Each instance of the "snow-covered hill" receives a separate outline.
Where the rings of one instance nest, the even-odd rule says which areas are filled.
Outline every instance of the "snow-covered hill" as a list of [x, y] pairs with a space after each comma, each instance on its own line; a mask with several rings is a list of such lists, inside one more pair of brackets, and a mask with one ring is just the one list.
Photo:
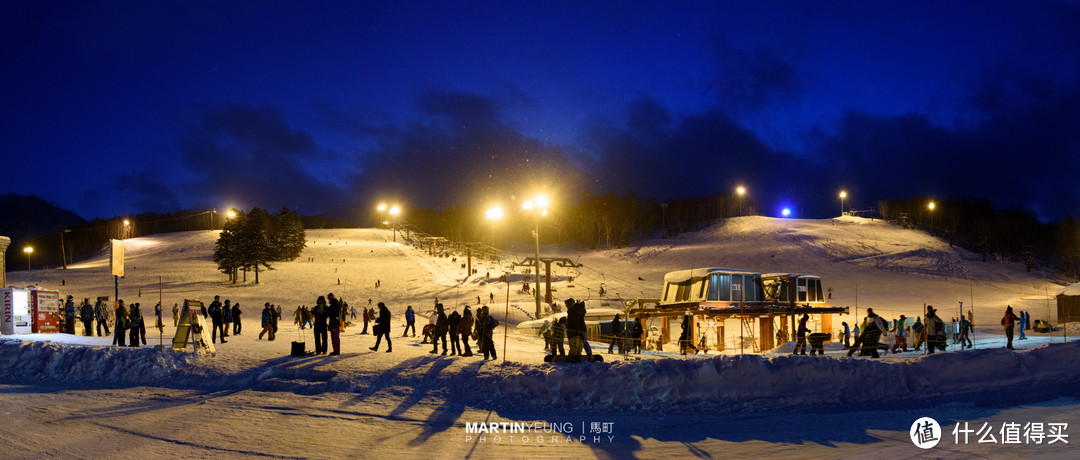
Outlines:
[[[931, 355], [897, 354], [873, 362], [833, 350], [825, 357], [737, 356], [737, 347], [721, 355], [681, 356], [671, 352], [645, 352], [639, 362], [604, 354], [612, 362], [587, 365], [542, 364], [542, 343], [511, 328], [497, 330], [498, 361], [432, 355], [419, 338], [400, 337], [406, 305], [415, 306], [421, 328], [436, 298], [451, 310], [487, 303], [504, 326], [531, 319], [533, 298], [520, 291], [523, 275], [510, 273], [510, 284], [497, 282], [502, 269], [486, 262], [474, 262], [479, 274], [467, 277], [461, 260], [428, 257], [425, 252], [392, 241], [388, 231], [369, 229], [313, 230], [301, 258], [260, 273], [260, 283], [227, 284], [210, 259], [217, 232], [194, 232], [152, 236], [127, 240], [127, 276], [119, 282], [121, 299], [141, 303], [148, 322], [159, 295], [167, 308], [188, 298], [210, 300], [215, 294], [242, 304], [244, 332], [217, 346], [218, 356], [209, 358], [151, 348], [121, 349], [108, 347], [109, 339], [58, 334], [0, 337], [0, 385], [48, 384], [75, 391], [86, 388], [155, 387], [207, 392], [267, 392], [299, 406], [312, 394], [363, 402], [394, 401], [429, 412], [439, 425], [462, 423], [462, 411], [495, 411], [504, 419], [531, 420], [543, 416], [602, 414], [739, 414], [777, 411], [799, 413], [857, 405], [902, 406], [917, 401], [936, 405], [945, 401], [983, 403], [1017, 393], [1016, 402], [1039, 401], [1069, 395], [1080, 380], [1076, 343], [1061, 344], [1063, 337], [1037, 336], [1018, 344], [1019, 352], [1002, 351], [999, 319], [1006, 304], [1054, 320], [1048, 295], [1061, 288], [1016, 264], [982, 263], [976, 256], [915, 231], [863, 219], [799, 220], [745, 217], [674, 238], [651, 241], [633, 247], [587, 252], [545, 246], [542, 253], [573, 257], [583, 263], [571, 288], [568, 270], [555, 273], [555, 298], [595, 298], [603, 285], [611, 297], [657, 297], [665, 272], [689, 268], [718, 266], [768, 272], [798, 272], [822, 275], [824, 286], [833, 288], [832, 304], [875, 308], [882, 316], [917, 315], [925, 304], [937, 305], [947, 319], [963, 300], [965, 309], [974, 304], [978, 350]], [[374, 339], [362, 333], [358, 318], [342, 335], [342, 356], [288, 357], [290, 340], [304, 340], [311, 350], [312, 336], [290, 324], [293, 309], [331, 291], [357, 308], [384, 301], [393, 313], [393, 353], [368, 351]], [[9, 285], [35, 284], [81, 298], [113, 294], [113, 281], [105, 255], [64, 269], [8, 272]], [[276, 341], [257, 340], [259, 309], [266, 302], [284, 306], [285, 318]], [[148, 328], [148, 344], [167, 343], [174, 329], [167, 313], [163, 332]], [[402, 423], [392, 411], [385, 423]], [[594, 343], [594, 352], [606, 351], [602, 344]], [[446, 407], [469, 408], [449, 412]]]

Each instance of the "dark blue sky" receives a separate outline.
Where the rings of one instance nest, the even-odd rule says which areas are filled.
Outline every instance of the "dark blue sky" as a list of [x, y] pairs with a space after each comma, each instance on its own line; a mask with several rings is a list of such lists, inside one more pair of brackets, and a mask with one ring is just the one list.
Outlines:
[[847, 189], [850, 205], [864, 209], [885, 198], [963, 194], [1031, 208], [1044, 220], [1080, 214], [1080, 12], [1077, 1], [934, 1], [922, 2], [806, 1], [704, 2], [565, 1], [545, 2], [53, 2], [8, 2], [0, 19], [0, 58], [4, 64], [0, 102], [7, 173], [0, 192], [36, 194], [88, 218], [184, 208], [291, 207], [306, 215], [387, 199], [429, 208], [508, 200], [543, 187], [565, 201], [585, 190], [627, 192], [660, 199], [717, 194], [743, 183], [766, 215], [785, 202], [803, 216], [821, 217], [838, 212], [838, 190]]

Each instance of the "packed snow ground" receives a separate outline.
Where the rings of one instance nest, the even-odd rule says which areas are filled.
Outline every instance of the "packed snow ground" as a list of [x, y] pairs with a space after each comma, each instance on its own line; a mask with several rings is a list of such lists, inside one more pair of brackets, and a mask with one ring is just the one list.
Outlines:
[[[834, 287], [832, 304], [871, 307], [885, 317], [918, 316], [923, 304], [937, 305], [947, 320], [958, 300], [975, 309], [976, 349], [927, 355], [892, 353], [879, 360], [851, 358], [834, 346], [825, 357], [788, 357], [789, 345], [766, 355], [737, 355], [738, 349], [705, 355], [645, 352], [639, 361], [604, 353], [609, 362], [572, 365], [542, 364], [543, 343], [512, 328], [497, 329], [498, 361], [435, 355], [417, 338], [400, 338], [405, 305], [415, 306], [420, 327], [436, 297], [451, 309], [488, 302], [499, 321], [512, 325], [531, 318], [533, 299], [519, 290], [522, 277], [511, 273], [509, 285], [495, 281], [503, 269], [492, 262], [474, 262], [479, 274], [468, 278], [460, 263], [392, 242], [388, 231], [367, 229], [309, 231], [309, 246], [299, 260], [260, 274], [260, 284], [228, 285], [209, 259], [216, 232], [192, 232], [127, 240], [128, 274], [120, 283], [121, 299], [142, 303], [150, 348], [109, 348], [109, 338], [46, 334], [0, 338], [0, 449], [17, 457], [63, 456], [84, 457], [122, 453], [132, 446], [160, 456], [366, 457], [407, 451], [444, 453], [450, 457], [556, 456], [639, 457], [736, 455], [857, 456], [884, 451], [906, 456], [920, 452], [906, 436], [912, 421], [932, 415], [948, 430], [957, 422], [1072, 422], [1077, 419], [1078, 345], [1058, 332], [1016, 342], [1019, 352], [1005, 351], [998, 321], [1006, 303], [1053, 321], [1051, 296], [1062, 286], [1026, 272], [1016, 263], [987, 262], [919, 232], [861, 219], [789, 220], [754, 217], [733, 219], [703, 231], [628, 248], [589, 252], [545, 247], [543, 253], [577, 257], [585, 265], [570, 288], [565, 273], [556, 273], [556, 297], [594, 298], [602, 282], [611, 297], [657, 297], [666, 271], [713, 266], [822, 275], [824, 285]], [[311, 350], [314, 339], [291, 325], [291, 311], [331, 291], [357, 308], [382, 300], [394, 312], [393, 353], [370, 352], [373, 339], [356, 323], [342, 334], [342, 356], [289, 357], [289, 341], [303, 339]], [[159, 278], [165, 308], [188, 297], [209, 301], [215, 294], [242, 304], [243, 333], [218, 346], [215, 358], [155, 349], [160, 337], [150, 314], [159, 297]], [[80, 298], [112, 294], [113, 284], [104, 256], [63, 270], [8, 272], [9, 285], [35, 284]], [[934, 452], [940, 455], [1069, 455], [1064, 445], [953, 444], [951, 434]], [[467, 422], [549, 422], [571, 432], [514, 434], [468, 433]], [[259, 310], [266, 301], [282, 305], [286, 315], [276, 341], [257, 340]], [[167, 348], [174, 329], [168, 311], [161, 337]], [[60, 443], [51, 434], [58, 428], [67, 434]], [[593, 352], [607, 352], [604, 344], [593, 342]]]

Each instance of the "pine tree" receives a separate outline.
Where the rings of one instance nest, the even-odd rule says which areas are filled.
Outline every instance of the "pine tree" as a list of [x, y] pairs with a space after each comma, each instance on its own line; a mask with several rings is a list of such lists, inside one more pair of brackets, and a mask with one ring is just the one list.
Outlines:
[[306, 246], [306, 235], [301, 218], [296, 212], [285, 207], [274, 217], [269, 239], [274, 261], [286, 261], [293, 260], [299, 257], [302, 251]]
[[240, 237], [239, 233], [245, 220], [245, 216], [243, 212], [234, 210], [236, 216], [227, 220], [216, 244], [213, 254], [213, 261], [218, 264], [219, 270], [227, 275], [234, 285], [237, 281], [237, 271], [242, 265], [242, 260], [240, 244]]
[[245, 269], [253, 269], [255, 273], [255, 284], [259, 284], [259, 274], [261, 266], [270, 269], [271, 253], [268, 236], [270, 228], [271, 215], [266, 211], [256, 207], [251, 210], [245, 217], [239, 235], [241, 259], [241, 264]]

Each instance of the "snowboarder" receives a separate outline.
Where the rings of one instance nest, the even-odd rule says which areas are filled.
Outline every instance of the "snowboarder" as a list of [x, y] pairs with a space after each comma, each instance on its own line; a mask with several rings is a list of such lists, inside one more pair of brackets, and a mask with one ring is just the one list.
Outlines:
[[378, 351], [379, 346], [383, 337], [386, 337], [387, 347], [387, 353], [392, 352], [392, 345], [390, 335], [391, 314], [389, 310], [382, 301], [378, 303], [379, 313], [374, 325], [373, 330], [376, 337], [376, 344], [369, 349], [373, 351]]
[[1014, 351], [1013, 345], [1014, 327], [1016, 322], [1020, 319], [1014, 314], [1011, 306], [1007, 306], [1006, 311], [1001, 321], [1002, 326], [1003, 326], [1007, 341], [1006, 348]]
[[459, 334], [462, 340], [462, 345], [464, 352], [460, 355], [465, 357], [474, 356], [469, 345], [469, 339], [473, 331], [474, 318], [469, 306], [466, 304], [459, 327]]
[[442, 355], [447, 355], [447, 348], [446, 337], [448, 330], [447, 317], [444, 312], [444, 308], [442, 304], [436, 304], [435, 309], [436, 319], [433, 331], [433, 337], [432, 341], [433, 345], [433, 349], [429, 353], [433, 354], [438, 353], [439, 340], [442, 339]]
[[459, 337], [459, 332], [461, 316], [455, 309], [447, 318], [448, 332], [450, 339], [451, 351], [450, 355], [453, 356], [462, 354], [462, 350]]

